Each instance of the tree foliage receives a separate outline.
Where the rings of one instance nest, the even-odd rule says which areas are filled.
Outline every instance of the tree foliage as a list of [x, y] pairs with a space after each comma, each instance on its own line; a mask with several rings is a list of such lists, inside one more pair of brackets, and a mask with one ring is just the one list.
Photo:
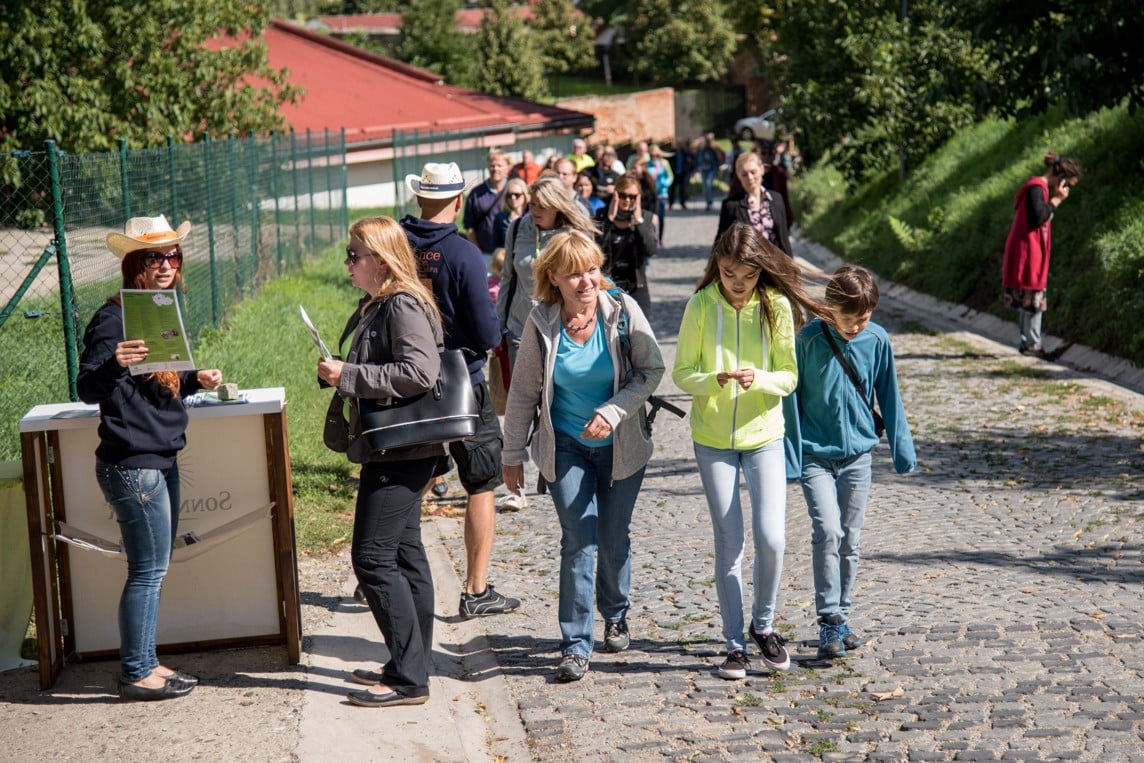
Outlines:
[[536, 49], [531, 37], [518, 17], [510, 11], [508, 0], [491, 0], [488, 11], [482, 20], [475, 39], [475, 71], [470, 86], [483, 92], [537, 100], [548, 95], [541, 56]]
[[571, 0], [538, 0], [533, 7], [534, 17], [530, 25], [530, 34], [537, 50], [541, 52], [545, 73], [561, 73], [580, 70], [594, 65], [594, 33], [589, 18], [577, 11]]
[[623, 68], [639, 81], [662, 84], [717, 81], [725, 74], [735, 52], [736, 42], [735, 32], [721, 4], [710, 0], [632, 0], [615, 14], [614, 20], [622, 26], [624, 41]]
[[408, 0], [401, 13], [402, 26], [401, 35], [396, 52], [398, 58], [410, 64], [439, 74], [451, 84], [468, 85], [472, 83], [475, 73], [473, 69], [474, 45], [471, 39], [457, 30], [456, 15], [461, 8], [461, 0]]
[[[279, 104], [297, 99], [299, 91], [286, 83], [285, 73], [270, 68], [261, 34], [269, 20], [264, 9], [236, 0], [198, 0], [192, 4], [174, 0], [139, 0], [133, 3], [8, 0], [0, 26], [0, 152], [16, 148], [39, 148], [47, 138], [73, 153], [110, 150], [121, 137], [135, 147], [161, 145], [170, 134], [180, 139], [207, 131], [221, 134], [269, 131], [286, 125], [278, 110]], [[206, 43], [223, 35], [233, 39], [224, 46]]]
[[[1137, 39], [1144, 24], [1144, 6], [1135, 0], [1055, 0], [1033, 5], [994, 0], [971, 3], [949, 3], [944, 0], [907, 0], [907, 20], [900, 17], [902, 6], [873, 0], [803, 0], [776, 4], [760, 40], [773, 33], [774, 46], [762, 45], [768, 54], [768, 72], [779, 81], [787, 120], [797, 124], [808, 159], [828, 149], [851, 180], [902, 156], [911, 167], [960, 128], [992, 114], [1011, 115], [1037, 114], [1061, 104], [1077, 117], [1127, 100], [1133, 109], [1144, 103], [1144, 48]], [[760, 9], [768, 0], [740, 0], [745, 6]]]

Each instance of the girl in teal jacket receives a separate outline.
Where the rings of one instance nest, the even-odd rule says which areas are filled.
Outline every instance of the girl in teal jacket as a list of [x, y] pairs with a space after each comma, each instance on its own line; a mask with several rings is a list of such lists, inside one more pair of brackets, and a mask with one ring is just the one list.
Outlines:
[[785, 546], [785, 498], [782, 398], [794, 390], [798, 380], [795, 353], [795, 326], [801, 323], [802, 309], [821, 316], [827, 312], [806, 293], [798, 265], [749, 224], [734, 223], [716, 243], [695, 294], [688, 301], [680, 329], [672, 378], [681, 390], [692, 395], [691, 425], [697, 464], [713, 524], [717, 591], [728, 655], [716, 674], [727, 679], [744, 679], [749, 662], [745, 650], [741, 561], [746, 541], [739, 493], [739, 478], [742, 473], [751, 501], [755, 557], [750, 635], [760, 649], [765, 664], [772, 670], [788, 670], [791, 662], [783, 638], [772, 629]]

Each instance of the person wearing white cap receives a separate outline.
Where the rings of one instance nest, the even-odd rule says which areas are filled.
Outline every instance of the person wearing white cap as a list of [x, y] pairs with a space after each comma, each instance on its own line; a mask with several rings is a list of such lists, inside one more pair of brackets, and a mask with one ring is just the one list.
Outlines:
[[[153, 701], [181, 697], [191, 692], [199, 679], [161, 664], [156, 655], [156, 634], [161, 590], [177, 530], [180, 500], [178, 454], [185, 447], [188, 418], [182, 399], [202, 388], [215, 390], [222, 381], [221, 372], [216, 369], [181, 372], [167, 371], [133, 374], [130, 367], [148, 360], [149, 350], [143, 339], [126, 338], [120, 297], [117, 292], [97, 310], [86, 328], [76, 387], [81, 401], [100, 406], [99, 444], [96, 449], [96, 477], [104, 498], [116, 515], [127, 560], [127, 575], [118, 610], [121, 669], [118, 694], [125, 701]], [[123, 289], [169, 290], [181, 287], [182, 245], [191, 229], [189, 221], [173, 230], [163, 215], [128, 219], [123, 232], [107, 235], [109, 251], [121, 261]]]
[[459, 613], [464, 619], [510, 612], [518, 608], [521, 601], [498, 594], [487, 580], [495, 536], [495, 489], [501, 484], [503, 436], [483, 371], [489, 351], [501, 343], [502, 333], [487, 287], [486, 265], [480, 251], [455, 228], [466, 184], [456, 163], [426, 163], [420, 175], [408, 175], [405, 180], [407, 188], [416, 196], [422, 216], [406, 215], [400, 222], [418, 259], [421, 278], [430, 282], [445, 330], [445, 348], [463, 350], [480, 412], [476, 435], [466, 441], [451, 443], [448, 449], [457, 466], [459, 477], [468, 497], [465, 519], [467, 570], [459, 605]]

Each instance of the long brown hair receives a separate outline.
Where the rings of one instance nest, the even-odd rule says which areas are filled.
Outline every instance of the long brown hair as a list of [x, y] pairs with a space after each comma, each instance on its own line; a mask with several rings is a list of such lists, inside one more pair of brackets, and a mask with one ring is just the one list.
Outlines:
[[[122, 289], [149, 289], [150, 285], [146, 277], [147, 267], [143, 254], [150, 251], [163, 251], [163, 247], [148, 247], [148, 248], [131, 251], [124, 256], [121, 263]], [[151, 372], [144, 376], [144, 380], [152, 380], [169, 390], [173, 396], [179, 397], [181, 390], [181, 378], [179, 372], [169, 371]], [[181, 259], [172, 284], [173, 289], [184, 291], [182, 276], [183, 268]], [[121, 296], [117, 292], [108, 299], [122, 308]], [[177, 253], [183, 258], [182, 246], [176, 245], [168, 253]]]
[[809, 290], [810, 282], [794, 260], [770, 241], [751, 224], [736, 222], [718, 239], [710, 254], [705, 271], [696, 288], [697, 292], [719, 279], [719, 261], [725, 258], [758, 269], [760, 273], [756, 288], [769, 326], [775, 329], [775, 319], [772, 307], [766, 293], [766, 287], [774, 288], [790, 300], [793, 307], [798, 304], [804, 310], [792, 309], [796, 330], [803, 324], [803, 310], [829, 321], [832, 314], [829, 308], [811, 296]]
[[349, 234], [364, 243], [368, 251], [362, 255], [368, 255], [387, 267], [386, 279], [362, 308], [361, 315], [374, 302], [400, 292], [411, 294], [430, 315], [440, 322], [440, 315], [432, 291], [419, 277], [416, 260], [406, 234], [397, 221], [387, 216], [374, 216], [359, 219], [352, 224]]

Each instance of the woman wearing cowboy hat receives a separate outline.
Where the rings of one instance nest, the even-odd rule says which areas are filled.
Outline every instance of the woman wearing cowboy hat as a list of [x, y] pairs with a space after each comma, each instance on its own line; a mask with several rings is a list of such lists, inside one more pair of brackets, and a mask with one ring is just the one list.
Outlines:
[[[118, 694], [124, 700], [163, 700], [187, 695], [199, 679], [160, 664], [156, 654], [156, 631], [162, 582], [167, 570], [178, 521], [180, 486], [177, 456], [186, 443], [187, 415], [181, 398], [202, 388], [215, 390], [223, 378], [217, 369], [184, 372], [164, 371], [133, 375], [129, 368], [148, 359], [148, 349], [143, 339], [125, 339], [122, 307], [118, 293], [97, 310], [86, 328], [77, 385], [81, 401], [100, 404], [99, 444], [96, 450], [96, 477], [105, 498], [116, 514], [127, 559], [127, 577], [119, 605], [121, 674]], [[111, 233], [106, 237], [110, 252], [122, 261], [122, 287], [129, 289], [176, 289], [181, 285], [182, 245], [191, 228], [189, 221], [172, 230], [164, 216], [128, 219], [123, 234]]]

